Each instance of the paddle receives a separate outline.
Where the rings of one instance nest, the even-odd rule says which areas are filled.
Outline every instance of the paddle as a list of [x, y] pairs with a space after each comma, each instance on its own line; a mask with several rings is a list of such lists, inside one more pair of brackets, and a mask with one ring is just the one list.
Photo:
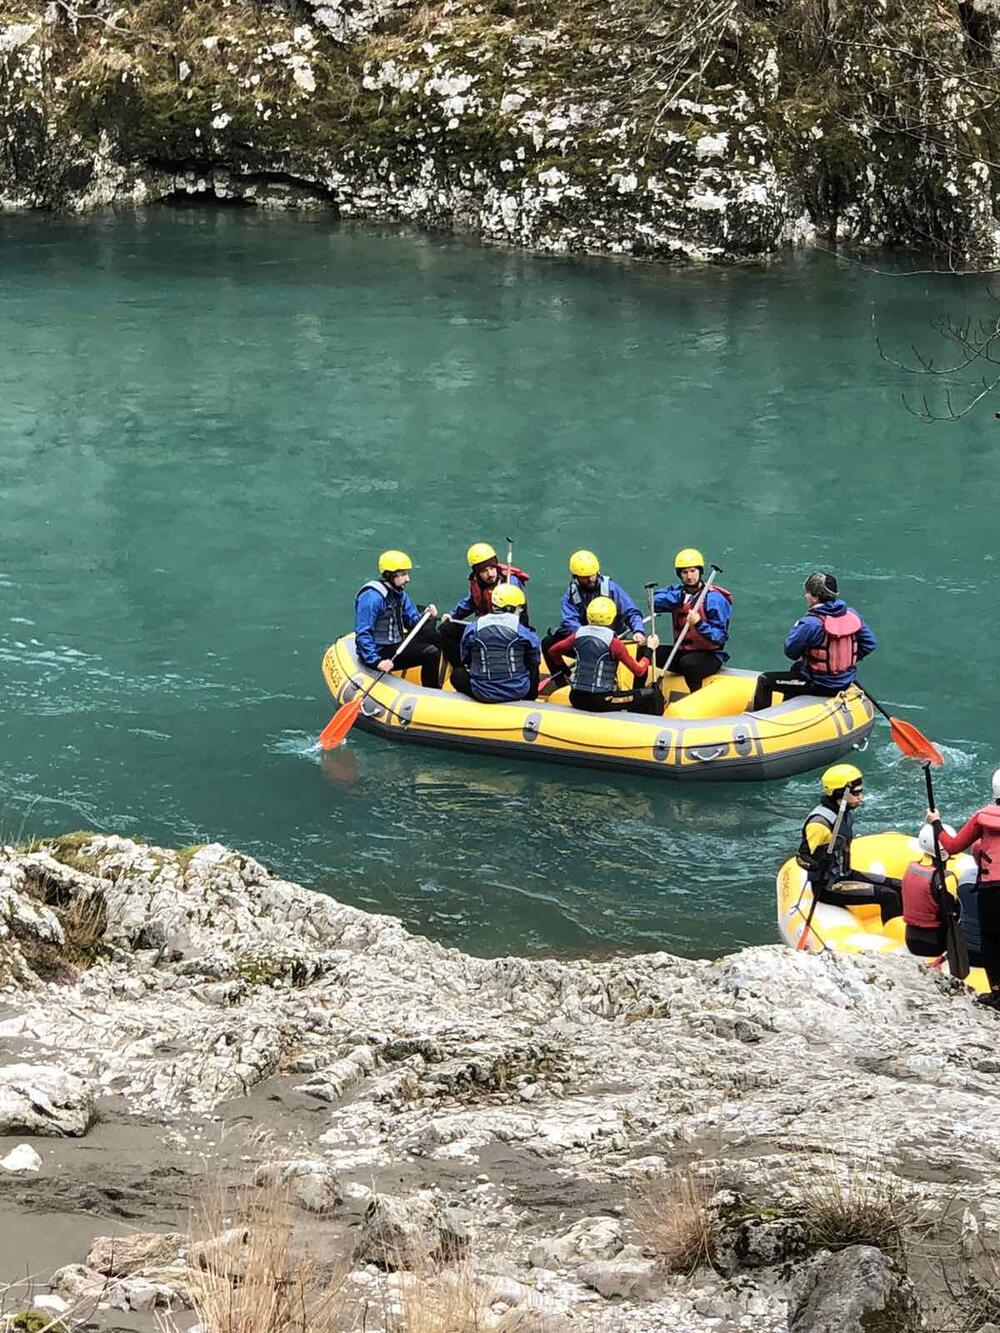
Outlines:
[[[695, 603], [689, 608], [689, 612], [699, 612], [707, 595], [715, 581], [717, 575], [723, 572], [721, 567], [713, 564], [711, 568], [712, 572], [705, 584]], [[686, 620], [680, 634], [677, 638], [662, 670], [662, 675], [668, 674], [672, 663], [679, 650], [690, 627], [690, 623]]]
[[[830, 857], [834, 855], [850, 791], [850, 787], [845, 787], [838, 809], [830, 840]], [[796, 950], [804, 950], [807, 946], [807, 941], [818, 900], [815, 887], [812, 886], [812, 899], [803, 930], [797, 942]]]
[[858, 687], [880, 714], [889, 722], [892, 739], [903, 754], [939, 766], [943, 764], [943, 757], [937, 747], [920, 732], [913, 724], [890, 716], [869, 691], [857, 680]]
[[[648, 599], [649, 611], [650, 636], [655, 638], [656, 632], [655, 591], [657, 586], [656, 581], [644, 584]], [[650, 648], [650, 662], [648, 678], [648, 684], [655, 684], [657, 679], [656, 656], [657, 648]]]
[[509, 534], [506, 538], [507, 545], [506, 562], [506, 582], [511, 582], [512, 574], [513, 539]]
[[[354, 724], [365, 700], [372, 690], [387, 673], [381, 670], [366, 688], [347, 703], [341, 706], [319, 735], [319, 745], [322, 750], [332, 750], [342, 743]], [[392, 655], [393, 662], [415, 637], [432, 613], [429, 606], [423, 613]]]
[[[934, 875], [935, 895], [944, 921], [946, 932], [946, 955], [950, 974], [961, 981], [969, 974], [970, 966], [966, 944], [958, 923], [958, 904], [948, 892], [945, 877], [945, 861], [940, 844], [940, 825], [936, 822], [932, 825], [934, 841]], [[929, 759], [923, 763], [928, 805], [929, 810], [936, 810]]]

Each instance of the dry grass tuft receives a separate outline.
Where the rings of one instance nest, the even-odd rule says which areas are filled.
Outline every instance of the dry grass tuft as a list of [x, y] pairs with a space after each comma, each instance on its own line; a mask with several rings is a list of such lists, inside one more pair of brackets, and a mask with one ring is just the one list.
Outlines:
[[[323, 1270], [313, 1255], [297, 1246], [293, 1238], [292, 1207], [286, 1193], [276, 1188], [239, 1194], [235, 1207], [227, 1209], [223, 1193], [208, 1203], [194, 1221], [189, 1249], [188, 1288], [197, 1321], [207, 1333], [342, 1333], [347, 1327], [343, 1287], [347, 1267], [332, 1272]], [[167, 1322], [163, 1330], [173, 1332], [175, 1326]]]
[[393, 1296], [386, 1299], [385, 1323], [386, 1333], [487, 1333], [542, 1333], [546, 1324], [536, 1311], [514, 1309], [498, 1316], [490, 1309], [500, 1299], [494, 1284], [487, 1278], [477, 1276], [470, 1263], [465, 1262], [453, 1268], [446, 1268], [429, 1277], [408, 1272], [396, 1273]]
[[813, 1168], [797, 1182], [796, 1198], [816, 1246], [836, 1251], [854, 1245], [873, 1245], [902, 1263], [906, 1257], [908, 1232], [918, 1221], [918, 1208], [895, 1179], [867, 1163], [858, 1164], [844, 1163], [832, 1156], [817, 1169]]
[[708, 1203], [715, 1189], [714, 1183], [700, 1179], [689, 1169], [658, 1177], [642, 1185], [631, 1201], [629, 1213], [644, 1246], [657, 1257], [670, 1272], [690, 1273], [702, 1265], [712, 1266], [717, 1222]]

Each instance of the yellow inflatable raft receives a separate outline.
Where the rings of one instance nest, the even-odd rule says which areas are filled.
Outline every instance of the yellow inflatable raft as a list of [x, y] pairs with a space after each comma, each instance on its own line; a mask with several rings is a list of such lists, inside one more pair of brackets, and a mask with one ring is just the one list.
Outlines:
[[[905, 926], [901, 917], [882, 924], [878, 905], [860, 905], [847, 908], [825, 903], [817, 903], [804, 949], [816, 953], [826, 949], [851, 953], [872, 952], [909, 955], [905, 943]], [[851, 845], [851, 866], [857, 870], [884, 874], [900, 880], [909, 862], [919, 859], [921, 852], [917, 840], [898, 831], [853, 838]], [[805, 872], [793, 857], [784, 863], [777, 876], [777, 910], [780, 933], [784, 941], [793, 948], [798, 947], [813, 901]], [[972, 857], [963, 853], [948, 860], [947, 884], [953, 893], [960, 878], [976, 871]], [[983, 968], [974, 968], [965, 980], [975, 991], [987, 991], [989, 987]], [[938, 964], [947, 975], [947, 961]], [[936, 960], [920, 959], [927, 964]]]
[[[388, 739], [459, 748], [486, 753], [642, 773], [674, 779], [710, 781], [755, 781], [783, 777], [832, 763], [855, 748], [863, 748], [875, 718], [867, 698], [854, 686], [832, 698], [802, 698], [785, 701], [754, 715], [747, 713], [757, 673], [726, 668], [692, 696], [681, 677], [670, 675], [664, 679], [665, 714], [657, 717], [623, 712], [592, 714], [571, 708], [566, 688], [532, 702], [482, 704], [454, 691], [447, 680], [442, 690], [421, 687], [418, 670], [384, 676], [365, 701], [356, 725]], [[338, 639], [324, 654], [323, 673], [336, 704], [346, 703], [373, 680], [375, 674], [357, 660], [353, 633]]]

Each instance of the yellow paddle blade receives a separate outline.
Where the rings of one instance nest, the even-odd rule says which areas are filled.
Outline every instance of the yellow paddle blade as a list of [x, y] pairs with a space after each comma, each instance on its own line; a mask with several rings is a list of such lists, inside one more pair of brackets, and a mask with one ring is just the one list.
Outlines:
[[335, 748], [343, 742], [353, 725], [361, 709], [363, 702], [363, 696], [359, 694], [349, 702], [341, 707], [320, 734], [319, 739], [320, 748], [327, 751]]

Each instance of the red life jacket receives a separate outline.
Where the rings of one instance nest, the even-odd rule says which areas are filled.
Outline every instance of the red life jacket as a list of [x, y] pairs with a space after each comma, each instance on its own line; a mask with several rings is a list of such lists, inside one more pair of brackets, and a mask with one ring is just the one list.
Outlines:
[[[474, 573], [469, 578], [470, 594], [478, 614], [488, 614], [492, 612], [492, 588], [484, 588]], [[519, 580], [523, 585], [529, 581], [529, 575], [517, 567], [499, 562], [498, 567], [500, 577], [499, 581], [506, 581], [511, 575]]]
[[902, 879], [903, 920], [907, 925], [930, 930], [936, 929], [941, 923], [942, 917], [933, 893], [934, 867], [914, 861], [907, 866]]
[[850, 607], [845, 613], [836, 616], [820, 611], [814, 607], [807, 614], [820, 620], [824, 631], [824, 638], [820, 644], [808, 646], [802, 660], [811, 675], [835, 676], [856, 667], [858, 659], [858, 637], [863, 624], [860, 618]]
[[[686, 595], [679, 605], [671, 609], [674, 643], [679, 639], [689, 612], [698, 600], [701, 590], [693, 591], [690, 598]], [[702, 634], [696, 626], [691, 626], [685, 635], [681, 651], [698, 651], [719, 652], [723, 645], [715, 643]], [[713, 584], [709, 592], [719, 592], [732, 606], [733, 598], [731, 592], [717, 584]]]
[[992, 802], [977, 812], [977, 819], [981, 833], [976, 856], [979, 867], [979, 877], [981, 881], [993, 883], [1000, 882], [1000, 805]]

